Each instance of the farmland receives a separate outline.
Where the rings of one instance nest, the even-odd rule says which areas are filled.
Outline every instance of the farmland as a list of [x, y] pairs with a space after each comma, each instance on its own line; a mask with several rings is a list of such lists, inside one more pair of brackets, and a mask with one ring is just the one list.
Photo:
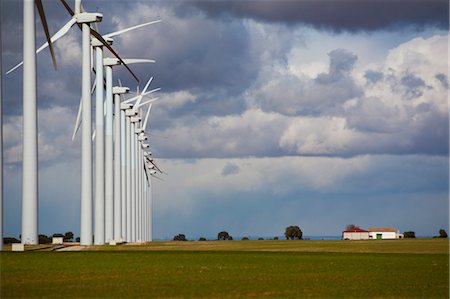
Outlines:
[[207, 298], [232, 297], [304, 297], [403, 298], [447, 298], [449, 290], [448, 284], [449, 270], [448, 239], [417, 239], [413, 240], [372, 241], [252, 241], [156, 242], [145, 245], [97, 246], [78, 252], [45, 252], [35, 251], [22, 253], [2, 252], [1, 257], [1, 298], [24, 297], [126, 297], [130, 298], [143, 297], [202, 297]]

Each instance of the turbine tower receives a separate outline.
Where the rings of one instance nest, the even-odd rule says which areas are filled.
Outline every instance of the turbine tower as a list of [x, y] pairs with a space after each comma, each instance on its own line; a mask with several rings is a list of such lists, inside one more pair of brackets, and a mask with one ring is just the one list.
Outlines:
[[90, 36], [92, 35], [96, 38], [116, 56], [124, 65], [137, 81], [139, 81], [132, 71], [98, 32], [89, 27], [91, 23], [100, 22], [103, 16], [99, 13], [89, 13], [85, 12], [81, 13], [81, 0], [75, 0], [75, 13], [70, 7], [65, 0], [61, 0], [66, 9], [82, 30], [82, 104], [83, 108], [82, 113], [82, 141], [81, 176], [81, 204], [80, 235], [80, 245], [92, 245], [93, 241], [92, 208], [93, 204], [92, 197], [92, 141], [91, 136], [92, 132], [91, 113], [90, 71]]
[[54, 65], [56, 69], [56, 62], [51, 43], [44, 11], [42, 5], [41, 0], [23, 0], [23, 57], [24, 61], [23, 78], [23, 170], [22, 174], [23, 178], [22, 185], [22, 225], [21, 244], [38, 244], [38, 154], [37, 131], [37, 99], [36, 76], [36, 65], [35, 42], [36, 37], [35, 26], [35, 3], [39, 12], [50, 48]]

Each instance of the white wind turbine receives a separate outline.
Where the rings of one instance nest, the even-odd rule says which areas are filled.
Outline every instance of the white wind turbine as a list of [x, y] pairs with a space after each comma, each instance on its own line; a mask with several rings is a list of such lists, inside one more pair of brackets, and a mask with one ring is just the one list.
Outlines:
[[[120, 202], [118, 197], [114, 201], [114, 179], [113, 156], [113, 109], [112, 70], [113, 66], [120, 65], [120, 61], [115, 58], [104, 58], [103, 64], [106, 68], [106, 107], [105, 130], [105, 240], [108, 242], [114, 239], [114, 202]], [[124, 59], [125, 62], [129, 64], [138, 63], [154, 63], [154, 60], [144, 59]]]
[[[136, 128], [134, 132], [136, 136], [134, 137], [137, 143], [136, 150], [136, 189], [136, 218], [135, 220], [136, 224], [136, 233], [138, 241], [145, 241], [149, 240], [146, 233], [148, 230], [147, 219], [149, 218], [146, 213], [147, 209], [145, 188], [146, 186], [144, 176], [146, 172], [144, 160], [144, 150], [148, 149], [150, 145], [143, 143], [148, 139], [144, 132], [144, 128], [146, 127], [152, 104], [158, 98], [136, 105], [135, 109], [139, 109], [141, 115], [143, 110], [138, 107], [148, 104], [150, 104], [145, 118], [144, 125], [137, 126], [142, 123], [142, 119], [140, 115], [137, 116], [138, 120], [136, 123]], [[146, 152], [147, 156], [150, 153]]]
[[[150, 79], [142, 94], [129, 100], [125, 104], [121, 102], [120, 96], [130, 90], [126, 87], [119, 86], [113, 87], [115, 113], [114, 114], [114, 240], [121, 242], [126, 239], [126, 213], [127, 209], [126, 202], [126, 170], [125, 121], [125, 108], [129, 109], [133, 105], [127, 103], [132, 101], [137, 100], [141, 97], [145, 97], [149, 94], [160, 89], [155, 89], [149, 92], [145, 92], [150, 82]], [[121, 86], [120, 79], [119, 82]]]
[[56, 69], [56, 61], [49, 35], [48, 28], [41, 0], [32, 1], [28, 0], [23, 0], [23, 51], [24, 63], [23, 80], [23, 170], [22, 174], [23, 178], [22, 185], [22, 229], [21, 240], [22, 244], [38, 244], [38, 168], [37, 120], [37, 95], [36, 80], [35, 27], [35, 13], [34, 4], [37, 7], [50, 48], [53, 63]]
[[[2, 104], [3, 100], [2, 85], [2, 80], [3, 76], [0, 76], [0, 251], [3, 251], [3, 123]], [[0, 55], [0, 74], [2, 74], [2, 55]], [[2, 40], [1, 37], [1, 29], [0, 32], [0, 41]]]
[[81, 0], [75, 0], [75, 12], [68, 6], [65, 0], [61, 0], [66, 9], [79, 26], [81, 23], [82, 35], [82, 103], [83, 107], [82, 116], [82, 148], [81, 183], [81, 210], [80, 245], [91, 245], [92, 243], [92, 176], [92, 143], [91, 136], [92, 132], [91, 115], [90, 75], [90, 36], [92, 35], [96, 38], [116, 56], [120, 60], [137, 81], [138, 79], [126, 64], [98, 32], [92, 29], [89, 24], [101, 21], [102, 15], [98, 13], [81, 13]]
[[143, 206], [144, 228], [143, 235], [146, 241], [152, 241], [152, 198], [151, 196], [152, 192], [151, 181], [150, 176], [155, 176], [157, 170], [161, 173], [163, 173], [156, 165], [151, 156], [151, 152], [147, 150], [150, 145], [142, 143], [148, 139], [145, 133], [147, 126], [150, 113], [152, 107], [152, 103], [150, 103], [142, 126], [137, 131], [142, 144], [142, 153], [143, 159], [142, 163], [144, 172], [146, 175], [147, 185], [143, 177], [143, 185], [142, 194]]
[[[96, 60], [96, 80], [97, 84], [96, 93], [96, 149], [95, 170], [96, 174], [95, 203], [95, 233], [94, 242], [99, 245], [104, 244], [105, 240], [105, 159], [104, 122], [103, 99], [103, 44], [98, 39], [92, 38], [91, 44], [95, 52]], [[102, 37], [111, 45], [113, 41], [112, 37], [149, 25], [161, 22], [161, 20], [158, 20], [131, 27], [104, 35]], [[81, 111], [81, 102], [80, 104], [79, 114]], [[108, 230], [108, 236], [110, 236], [110, 232]], [[107, 190], [110, 191], [109, 185]], [[107, 95], [109, 94], [107, 89]]]
[[123, 242], [125, 232], [122, 228], [125, 219], [121, 218], [125, 216], [125, 203], [122, 190], [121, 159], [122, 156], [121, 151], [121, 125], [120, 121], [121, 109], [121, 95], [129, 92], [129, 87], [124, 87], [117, 86], [113, 87], [115, 115], [114, 124], [114, 194], [114, 239], [119, 242]]
[[[122, 151], [122, 171], [122, 182], [124, 183], [122, 189], [125, 189], [126, 215], [126, 221], [125, 225], [126, 229], [124, 230], [127, 242], [132, 242], [136, 241], [136, 179], [135, 173], [136, 163], [135, 159], [136, 149], [137, 148], [136, 143], [134, 123], [141, 119], [137, 117], [138, 111], [138, 107], [150, 103], [148, 102], [140, 103], [144, 96], [158, 90], [160, 88], [145, 92], [153, 78], [150, 78], [143, 91], [139, 96], [132, 98], [121, 103], [121, 131], [124, 132], [121, 139], [122, 143], [121, 147]], [[157, 99], [152, 99], [149, 101], [154, 101]], [[130, 103], [136, 101], [134, 105]]]

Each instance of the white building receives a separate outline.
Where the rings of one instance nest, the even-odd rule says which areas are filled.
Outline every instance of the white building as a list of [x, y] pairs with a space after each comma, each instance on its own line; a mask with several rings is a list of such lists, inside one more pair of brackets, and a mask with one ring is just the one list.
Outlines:
[[402, 238], [402, 234], [398, 233], [397, 232], [395, 228], [369, 228], [368, 230], [370, 239], [378, 240], [385, 239], [393, 239]]
[[355, 228], [348, 230], [343, 231], [342, 234], [342, 239], [345, 240], [368, 240], [369, 238], [369, 231], [361, 229], [362, 228], [356, 227]]
[[63, 244], [63, 237], [53, 237], [52, 240], [52, 244], [54, 244], [58, 245]]

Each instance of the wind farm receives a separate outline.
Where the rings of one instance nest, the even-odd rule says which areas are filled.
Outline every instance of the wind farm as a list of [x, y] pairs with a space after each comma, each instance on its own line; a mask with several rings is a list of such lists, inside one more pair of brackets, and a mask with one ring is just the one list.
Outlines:
[[[143, 203], [151, 200], [148, 192], [144, 192], [144, 183], [148, 189], [150, 176], [144, 182], [142, 151], [149, 155], [148, 146], [142, 146], [141, 142], [146, 139], [139, 139], [136, 134], [143, 134], [145, 129], [135, 127], [134, 123], [142, 121], [138, 114], [138, 107], [148, 103], [140, 104], [141, 99], [147, 95], [146, 90], [150, 83], [150, 79], [141, 94], [135, 97], [136, 105], [129, 104], [128, 110], [132, 112], [129, 117], [133, 116], [132, 125], [127, 133], [130, 137], [120, 136], [126, 132], [121, 129], [121, 95], [128, 93], [129, 87], [113, 87], [112, 66], [123, 65], [138, 83], [139, 80], [127, 65], [137, 63], [155, 63], [150, 59], [122, 59], [112, 47], [113, 37], [146, 26], [161, 22], [161, 20], [152, 21], [113, 32], [103, 36], [91, 27], [102, 20], [102, 13], [87, 13], [79, 0], [75, 1], [73, 10], [65, 0], [60, 1], [72, 18], [54, 35], [50, 37], [42, 1], [24, 1], [24, 28], [29, 28], [30, 33], [24, 32], [24, 60], [6, 72], [6, 76], [23, 65], [24, 108], [24, 124], [23, 147], [28, 151], [24, 151], [23, 180], [22, 223], [22, 245], [38, 245], [38, 232], [37, 149], [36, 90], [35, 86], [36, 78], [35, 62], [37, 54], [48, 47], [51, 53], [53, 63], [56, 70], [56, 60], [52, 44], [65, 35], [74, 24], [82, 30], [82, 92], [77, 120], [74, 131], [73, 140], [81, 123], [81, 142], [81, 196], [80, 245], [92, 245], [93, 240], [98, 245], [114, 242], [121, 243], [125, 240], [138, 241], [150, 241], [151, 234], [143, 235], [143, 224], [149, 216], [150, 210], [142, 211]], [[34, 7], [35, 3], [41, 17], [48, 41], [35, 51]], [[121, 161], [121, 149], [133, 150], [131, 163], [133, 171], [127, 174], [135, 178], [127, 185], [127, 179], [121, 180]], [[96, 95], [95, 108], [95, 150], [95, 181], [93, 181], [92, 144], [92, 128], [91, 95], [94, 90]], [[121, 188], [130, 190], [133, 195], [131, 207], [126, 205]], [[108, 49], [115, 57], [104, 57], [103, 47]], [[93, 186], [95, 182], [95, 213], [93, 213]], [[122, 139], [136, 146], [124, 146], [120, 143]], [[91, 88], [91, 71], [95, 72], [95, 81]], [[133, 211], [122, 213], [122, 207]], [[130, 217], [129, 221], [122, 221], [122, 217]], [[127, 231], [132, 231], [132, 236], [125, 235]], [[93, 228], [92, 218], [95, 224], [95, 235]], [[113, 93], [116, 99], [113, 103]], [[131, 230], [126, 226], [131, 224]], [[135, 233], [139, 227], [139, 234]], [[113, 118], [115, 119], [113, 131]]]
[[293, 1], [286, 0], [224, 1], [187, 1], [9, 0], [1, 1], [0, 164], [0, 298], [72, 297], [113, 298], [444, 298], [448, 297], [449, 232], [449, 144], [448, 1]]

